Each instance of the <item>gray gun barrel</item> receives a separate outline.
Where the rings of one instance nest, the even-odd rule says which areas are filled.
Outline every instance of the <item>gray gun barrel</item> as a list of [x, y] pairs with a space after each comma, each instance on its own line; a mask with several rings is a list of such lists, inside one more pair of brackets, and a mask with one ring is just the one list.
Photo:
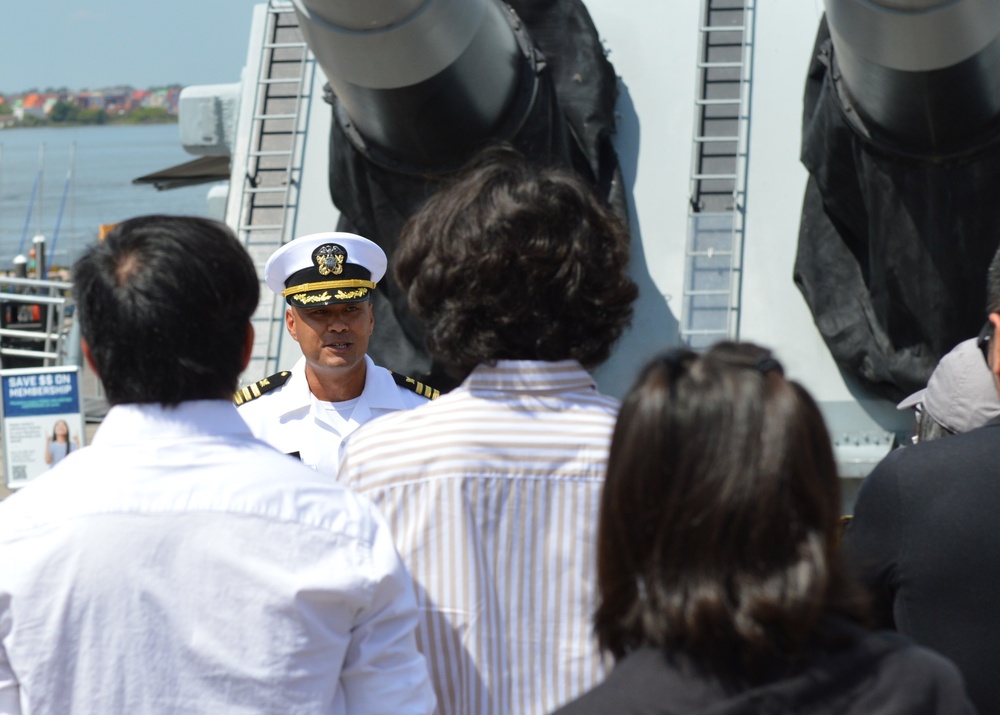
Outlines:
[[876, 125], [874, 136], [884, 135], [893, 143], [917, 152], [958, 152], [995, 127], [1000, 110], [1000, 3], [995, 0], [826, 0], [826, 13], [834, 48], [834, 55], [851, 103], [861, 116]]
[[366, 143], [374, 144], [395, 158], [417, 165], [435, 165], [465, 153], [494, 134], [518, 92], [524, 61], [509, 15], [495, 0], [293, 0], [303, 36], [321, 66], [342, 110]]

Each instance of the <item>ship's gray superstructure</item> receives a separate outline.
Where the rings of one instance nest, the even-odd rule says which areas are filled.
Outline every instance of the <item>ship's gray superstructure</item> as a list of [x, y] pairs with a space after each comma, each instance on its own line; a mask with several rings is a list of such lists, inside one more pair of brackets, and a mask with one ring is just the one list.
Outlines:
[[[989, 144], [1000, 91], [994, 66], [997, 11], [987, 0], [942, 3], [931, 0], [815, 0], [703, 0], [680, 3], [646, 0], [585, 0], [585, 9], [617, 80], [606, 171], [584, 150], [593, 181], [611, 197], [617, 187], [634, 239], [632, 272], [642, 291], [634, 322], [609, 361], [594, 373], [604, 391], [622, 395], [642, 363], [659, 350], [684, 342], [695, 345], [726, 336], [768, 345], [818, 400], [831, 427], [843, 476], [860, 477], [910, 430], [910, 415], [896, 410], [891, 390], [876, 391], [843, 360], [838, 360], [795, 281], [804, 197], [813, 190], [813, 219], [829, 205], [802, 162], [803, 110], [817, 101], [810, 80], [828, 17], [833, 51], [843, 70], [829, 84], [868, 124], [845, 124], [847, 133], [885, 135], [908, 151], [920, 146], [945, 157], [973, 149], [960, 135], [974, 136], [978, 148]], [[338, 154], [349, 143], [381, 170], [444, 176], [484, 136], [517, 137], [509, 121], [538, 65], [566, 68], [568, 60], [538, 52], [528, 24], [492, 0], [407, 0], [355, 3], [342, 0], [273, 1], [256, 7], [230, 153], [232, 174], [223, 198], [215, 188], [212, 199], [261, 265], [275, 247], [297, 235], [333, 228], [347, 220], [332, 198], [359, 187], [337, 167]], [[264, 300], [259, 313], [257, 343], [248, 381], [293, 361], [295, 345], [283, 337], [280, 302]], [[424, 359], [383, 303], [377, 306], [376, 322], [398, 346], [399, 369]], [[384, 211], [395, 206], [378, 173], [366, 176], [363, 191], [385, 192]], [[911, 23], [922, 46], [907, 45], [892, 15]], [[916, 349], [929, 374], [938, 345]], [[861, 304], [871, 285], [862, 280], [850, 287]], [[906, 94], [905, 110], [894, 111], [893, 92]], [[859, 14], [872, 17], [861, 35], [854, 34]], [[551, 4], [521, 0], [520, 13]], [[947, 102], [939, 97], [942, 84], [956, 92]], [[462, 110], [441, 112], [458, 96]], [[499, 65], [482, 68], [487, 57], [501, 57]], [[436, 41], [434, 26], [452, 28]], [[396, 43], [402, 66], [391, 66]], [[926, 111], [913, 115], [913, 102], [922, 103]], [[433, 44], [436, 51], [406, 51]], [[380, 360], [393, 368], [392, 354]]]

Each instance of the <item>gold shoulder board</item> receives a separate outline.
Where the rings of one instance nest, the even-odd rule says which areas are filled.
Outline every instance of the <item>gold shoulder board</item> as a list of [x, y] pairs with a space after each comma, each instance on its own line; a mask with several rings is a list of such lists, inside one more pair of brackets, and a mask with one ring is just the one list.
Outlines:
[[440, 396], [440, 391], [428, 385], [418, 381], [413, 378], [398, 374], [390, 370], [389, 371], [397, 385], [410, 390], [433, 401]]
[[257, 398], [283, 385], [290, 378], [290, 371], [283, 371], [241, 388], [234, 393], [234, 402], [238, 406]]

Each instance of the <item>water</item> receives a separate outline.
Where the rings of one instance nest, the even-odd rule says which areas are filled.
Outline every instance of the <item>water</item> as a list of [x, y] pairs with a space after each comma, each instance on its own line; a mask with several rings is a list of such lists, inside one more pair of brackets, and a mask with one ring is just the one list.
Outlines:
[[[133, 186], [132, 179], [196, 158], [180, 148], [177, 124], [163, 125], [129, 125], [18, 129], [0, 130], [0, 272], [10, 269], [13, 257], [20, 252], [27, 254], [34, 236], [39, 233], [46, 236], [50, 263], [61, 266], [70, 265], [83, 249], [97, 239], [100, 225], [115, 223], [133, 216], [154, 213], [206, 216], [209, 184], [162, 191], [150, 185]], [[60, 212], [74, 142], [76, 149], [74, 177], [67, 192], [57, 237], [54, 232]], [[36, 192], [34, 206], [29, 210], [32, 188], [39, 170], [40, 148], [44, 143], [44, 161], [40, 190]]]

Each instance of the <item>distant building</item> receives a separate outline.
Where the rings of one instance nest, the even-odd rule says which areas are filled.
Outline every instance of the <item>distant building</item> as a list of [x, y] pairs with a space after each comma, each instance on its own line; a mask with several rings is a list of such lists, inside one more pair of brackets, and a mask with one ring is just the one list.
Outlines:
[[42, 96], [36, 93], [31, 93], [20, 100], [15, 102], [13, 108], [13, 114], [18, 121], [22, 120], [27, 116], [33, 116], [39, 118], [45, 118], [45, 101]]
[[129, 110], [133, 92], [133, 88], [129, 86], [117, 86], [119, 87], [106, 88], [102, 90], [104, 101], [103, 109], [109, 114], [121, 114]]
[[134, 90], [129, 98], [126, 108], [127, 111], [131, 111], [142, 107], [146, 107], [150, 106], [148, 100], [150, 96], [150, 92], [143, 90]]
[[34, 92], [19, 95], [0, 95], [0, 106], [11, 107], [13, 119], [3, 120], [5, 124], [22, 120], [26, 117], [44, 118], [50, 114], [53, 106], [59, 101], [63, 101], [85, 110], [102, 110], [110, 115], [123, 114], [144, 107], [161, 108], [173, 116], [178, 113], [179, 96], [182, 87], [178, 85], [144, 90], [137, 90], [130, 86], [125, 85], [95, 90], [86, 90], [75, 92], [63, 89], [53, 92], [40, 93]]
[[103, 95], [99, 92], [83, 91], [76, 94], [74, 98], [76, 105], [82, 109], [103, 109], [104, 105]]

